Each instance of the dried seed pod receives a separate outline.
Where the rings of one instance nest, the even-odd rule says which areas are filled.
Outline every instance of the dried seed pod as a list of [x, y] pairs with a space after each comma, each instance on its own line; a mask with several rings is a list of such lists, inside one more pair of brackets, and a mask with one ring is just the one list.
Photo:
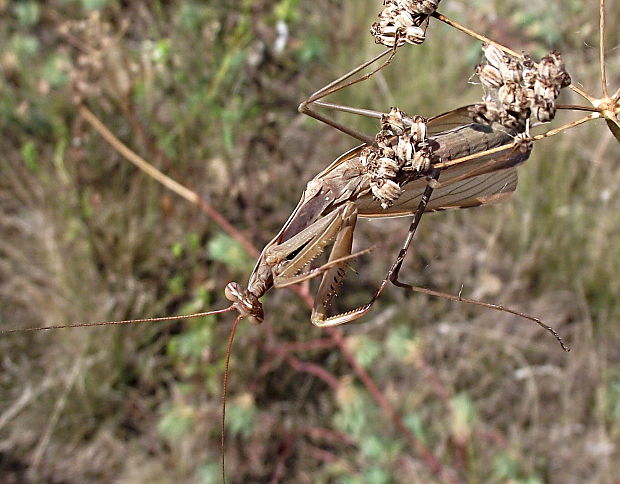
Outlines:
[[502, 78], [507, 84], [509, 82], [514, 83], [520, 83], [522, 79], [522, 67], [518, 61], [508, 56], [503, 56], [502, 61], [499, 66], [499, 70]]
[[375, 39], [375, 42], [389, 47], [397, 46], [401, 46], [406, 43], [415, 44], [421, 44], [425, 39], [425, 31], [420, 26], [427, 17], [424, 12], [428, 11], [432, 13], [438, 2], [434, 0], [425, 0], [421, 1], [409, 0], [389, 0], [384, 2], [385, 7], [379, 15], [379, 21], [373, 24], [370, 31]]
[[398, 184], [391, 180], [381, 179], [371, 182], [371, 190], [374, 196], [381, 204], [382, 208], [387, 209], [393, 204], [393, 202], [399, 198], [401, 194], [401, 190]]
[[399, 166], [396, 161], [391, 158], [386, 157], [382, 157], [377, 160], [376, 170], [374, 170], [377, 177], [387, 179], [395, 178], [399, 170]]
[[547, 100], [540, 96], [536, 96], [532, 107], [532, 111], [536, 119], [542, 122], [548, 122], [554, 119], [556, 111], [555, 102], [552, 100]]
[[427, 146], [426, 146], [416, 151], [411, 162], [411, 167], [410, 169], [418, 173], [424, 173], [428, 171], [431, 167], [432, 161], [432, 150]]
[[499, 111], [496, 106], [495, 102], [483, 102], [471, 106], [468, 110], [473, 120], [478, 123], [483, 124], [491, 124], [491, 123], [499, 120]]
[[517, 145], [518, 150], [522, 153], [529, 153], [533, 148], [534, 143], [529, 132], [529, 126], [527, 126], [525, 131], [516, 135], [515, 138], [515, 142]]
[[501, 74], [499, 70], [495, 67], [489, 64], [484, 65], [480, 64], [476, 68], [475, 74], [478, 75], [481, 82], [486, 88], [495, 89], [499, 88], [503, 82]]
[[430, 15], [435, 12], [439, 4], [440, 0], [401, 0], [399, 3], [406, 9], [410, 12], [414, 14], [419, 14]]
[[401, 166], [403, 165], [408, 161], [412, 159], [414, 152], [414, 143], [411, 136], [404, 135], [398, 137], [398, 143], [395, 152], [396, 156], [399, 161]]
[[551, 79], [538, 77], [536, 80], [534, 86], [534, 94], [540, 96], [548, 101], [554, 101], [558, 97], [560, 92], [560, 88], [558, 84], [554, 83]]
[[412, 139], [414, 143], [418, 143], [422, 142], [426, 140], [427, 132], [427, 121], [423, 116], [415, 115], [411, 120], [411, 133]]
[[503, 61], [504, 55], [503, 51], [493, 44], [485, 43], [482, 47], [484, 55], [487, 60], [488, 64], [499, 69], [499, 67]]
[[392, 107], [387, 115], [383, 115], [381, 118], [381, 131], [386, 134], [394, 136], [398, 136], [403, 135], [406, 129], [406, 125], [404, 119], [407, 117], [405, 113], [396, 107]]
[[559, 95], [560, 90], [570, 84], [570, 77], [566, 71], [559, 52], [553, 51], [542, 59], [537, 67], [527, 52], [520, 59], [504, 54], [497, 46], [486, 44], [482, 47], [487, 64], [477, 66], [476, 71], [485, 89], [484, 101], [472, 109], [472, 118], [478, 122], [489, 122], [498, 121], [508, 128], [524, 129], [531, 115], [540, 121], [545, 122], [552, 120], [556, 113], [555, 100]]

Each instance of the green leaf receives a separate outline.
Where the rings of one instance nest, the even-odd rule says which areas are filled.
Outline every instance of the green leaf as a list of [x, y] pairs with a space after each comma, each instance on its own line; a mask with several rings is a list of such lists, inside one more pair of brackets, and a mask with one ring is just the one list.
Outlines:
[[239, 396], [228, 405], [227, 414], [226, 426], [233, 435], [240, 435], [246, 437], [250, 436], [252, 434], [257, 412], [252, 395], [248, 393]]
[[518, 476], [519, 470], [519, 466], [516, 460], [512, 457], [505, 453], [502, 453], [495, 457], [493, 464], [493, 474], [497, 480], [501, 481], [514, 479]]
[[175, 295], [179, 295], [183, 292], [185, 285], [185, 278], [182, 274], [178, 274], [168, 279], [168, 290], [171, 294]]
[[14, 9], [15, 14], [21, 26], [26, 27], [30, 27], [34, 25], [39, 21], [40, 15], [40, 11], [39, 7], [37, 3], [33, 1], [22, 1], [18, 2], [15, 2]]
[[83, 7], [84, 8], [89, 11], [92, 11], [101, 9], [108, 5], [109, 1], [110, 0], [81, 0]]
[[39, 49], [39, 42], [37, 38], [32, 36], [27, 35], [23, 35], [15, 34], [11, 40], [10, 48], [14, 51], [17, 56], [24, 64], [28, 57], [30, 57], [36, 53]]
[[38, 154], [36, 144], [32, 141], [28, 141], [22, 146], [21, 151], [21, 155], [25, 164], [30, 170], [34, 172], [38, 171], [39, 167], [38, 158]]
[[195, 421], [195, 417], [193, 408], [187, 405], [176, 404], [165, 412], [158, 422], [158, 431], [162, 436], [171, 440], [175, 440], [181, 438], [193, 429]]
[[171, 251], [173, 255], [175, 258], [179, 258], [183, 255], [184, 249], [183, 244], [179, 242], [175, 242], [172, 246]]
[[200, 484], [221, 484], [221, 469], [219, 463], [214, 462], [205, 464], [199, 468], [198, 472]]
[[197, 233], [193, 232], [191, 232], [186, 235], [187, 246], [188, 244], [189, 249], [195, 251], [201, 248], [201, 244], [200, 237]]
[[206, 348], [210, 347], [213, 343], [214, 336], [213, 327], [207, 324], [194, 324], [191, 329], [187, 330], [181, 334], [175, 336], [168, 344], [168, 353], [181, 359], [192, 358], [200, 358], [203, 354]]
[[423, 421], [421, 417], [416, 414], [412, 413], [405, 416], [403, 420], [406, 427], [418, 438], [424, 443], [428, 442], [427, 430]]
[[233, 238], [223, 233], [219, 233], [209, 241], [207, 246], [209, 259], [217, 261], [224, 264], [232, 269], [243, 272], [250, 272], [253, 263], [241, 245]]
[[365, 368], [370, 367], [382, 353], [382, 347], [379, 343], [365, 335], [359, 335], [349, 338], [350, 343], [350, 347], [359, 363]]
[[466, 394], [462, 393], [451, 399], [451, 407], [452, 411], [451, 420], [451, 433], [457, 442], [465, 443], [469, 440], [476, 417], [476, 410], [473, 401]]
[[299, 0], [281, 0], [276, 6], [274, 10], [275, 15], [277, 20], [285, 22], [293, 22], [297, 19], [298, 13]]
[[68, 74], [66, 68], [68, 64], [66, 56], [62, 55], [52, 55], [47, 60], [43, 66], [41, 77], [54, 89], [60, 88], [66, 85], [68, 81]]
[[369, 484], [387, 484], [393, 481], [389, 473], [383, 469], [376, 467], [372, 467], [366, 471], [366, 482]]

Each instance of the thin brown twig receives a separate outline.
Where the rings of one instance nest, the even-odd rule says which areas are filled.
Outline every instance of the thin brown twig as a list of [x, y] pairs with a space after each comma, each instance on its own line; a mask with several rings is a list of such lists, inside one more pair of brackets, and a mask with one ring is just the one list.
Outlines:
[[353, 469], [347, 464], [341, 458], [335, 454], [324, 449], [322, 449], [313, 445], [308, 444], [304, 447], [306, 447], [306, 454], [315, 458], [316, 460], [327, 463], [342, 462], [345, 468], [349, 469], [349, 472], [353, 472]]
[[556, 104], [556, 109], [561, 110], [579, 111], [594, 112], [601, 112], [596, 108], [592, 106], [587, 106], [568, 104]]
[[605, 0], [600, 0], [599, 5], [599, 58], [601, 77], [602, 90], [602, 94], [604, 98], [609, 98], [609, 95], [607, 81], [607, 75], [605, 53], [605, 40], [604, 36], [605, 32]]
[[541, 134], [533, 136], [531, 139], [532, 141], [536, 141], [556, 135], [564, 131], [568, 130], [592, 120], [597, 119], [601, 117], [600, 113], [594, 112], [589, 115], [574, 121], [570, 122]]
[[318, 427], [307, 427], [298, 431], [299, 434], [305, 435], [312, 439], [336, 443], [343, 443], [349, 445], [357, 445], [356, 440], [351, 436], [339, 431], [335, 431], [331, 429]]
[[293, 435], [287, 435], [282, 445], [282, 450], [279, 454], [278, 459], [275, 466], [274, 471], [270, 480], [270, 484], [277, 484], [283, 478], [285, 469], [285, 464], [291, 453], [293, 446], [294, 439]]
[[299, 372], [303, 372], [308, 373], [318, 378], [331, 387], [333, 391], [337, 391], [340, 386], [340, 382], [334, 375], [318, 365], [310, 362], [304, 362], [290, 355], [289, 354], [286, 358], [287, 363], [294, 369]]
[[229, 235], [240, 243], [249, 254], [253, 256], [258, 256], [259, 252], [248, 239], [220, 214], [216, 209], [197, 193], [172, 179], [157, 169], [123, 143], [99, 120], [97, 116], [85, 106], [81, 105], [79, 109], [80, 114], [117, 152], [148, 175], [178, 195], [201, 208], [218, 225]]
[[282, 343], [278, 349], [284, 352], [301, 352], [321, 350], [334, 348], [336, 344], [332, 339], [326, 338], [321, 338], [302, 342], [298, 342]]
[[[449, 18], [437, 12], [436, 12], [431, 15], [438, 20], [482, 42], [496, 46], [506, 53], [519, 59], [523, 59], [523, 55], [505, 46], [494, 41], [487, 37], [472, 30]], [[571, 83], [568, 87], [576, 93], [592, 103], [596, 100], [586, 92], [577, 86]]]

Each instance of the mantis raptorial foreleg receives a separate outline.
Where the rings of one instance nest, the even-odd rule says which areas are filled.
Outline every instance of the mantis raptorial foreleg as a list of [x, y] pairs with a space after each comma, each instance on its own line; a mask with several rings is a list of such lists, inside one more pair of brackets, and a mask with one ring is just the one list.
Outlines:
[[[393, 281], [397, 279], [399, 271], [420, 221], [430, 199], [441, 170], [433, 170], [429, 176], [428, 183], [413, 217], [408, 234], [396, 260], [392, 265], [386, 276], [370, 301], [364, 305], [336, 316], [327, 317], [326, 313], [334, 293], [343, 276], [344, 266], [337, 266], [328, 270], [324, 275], [317, 296], [311, 319], [313, 324], [320, 327], [330, 327], [350, 322], [366, 314], [372, 307], [383, 291], [388, 281]], [[342, 234], [342, 244], [337, 255], [335, 247], [329, 259], [344, 256], [346, 249], [350, 254], [353, 230], [349, 233]], [[331, 286], [336, 282], [336, 287]]]
[[[295, 236], [283, 243], [270, 248], [265, 255], [267, 260], [281, 260], [274, 270], [274, 287], [286, 287], [320, 275], [323, 271], [321, 267], [304, 272], [303, 269], [309, 265], [313, 259], [322, 253], [327, 245], [335, 239], [328, 265], [336, 259], [350, 256], [354, 229], [357, 218], [357, 210], [354, 203], [349, 202], [314, 223]], [[324, 278], [332, 271], [335, 267], [326, 270]], [[290, 260], [286, 259], [292, 254], [296, 255]]]

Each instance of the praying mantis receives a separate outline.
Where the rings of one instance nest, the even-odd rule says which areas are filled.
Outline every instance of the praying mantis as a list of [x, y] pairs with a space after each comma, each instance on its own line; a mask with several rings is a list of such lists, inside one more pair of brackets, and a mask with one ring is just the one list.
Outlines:
[[[475, 106], [466, 106], [432, 118], [427, 121], [419, 117], [409, 118], [394, 107], [389, 114], [320, 102], [324, 97], [368, 78], [390, 63], [396, 51], [397, 39], [393, 47], [364, 63], [317, 91], [299, 106], [299, 110], [365, 143], [342, 155], [309, 182], [299, 203], [281, 230], [264, 248], [249, 279], [247, 290], [234, 281], [226, 286], [226, 295], [240, 315], [255, 323], [262, 323], [264, 316], [260, 299], [270, 287], [286, 287], [322, 274], [310, 320], [318, 327], [330, 327], [350, 322], [369, 312], [389, 280], [397, 286], [413, 288], [397, 280], [400, 269], [423, 213], [454, 208], [474, 207], [503, 200], [516, 190], [517, 183], [516, 166], [528, 159], [532, 149], [529, 133], [529, 119], [525, 126], [511, 126], [496, 122], [482, 124], [475, 120]], [[372, 298], [367, 304], [340, 314], [328, 316], [328, 309], [344, 276], [347, 264], [350, 259], [354, 232], [357, 218], [386, 218], [413, 215], [409, 232], [396, 260]], [[403, 143], [402, 137], [407, 130], [411, 131], [409, 160], [405, 160], [405, 166], [395, 170], [389, 182], [398, 193], [386, 201], [380, 187], [373, 186], [373, 167], [368, 166], [368, 157], [373, 155], [372, 147], [385, 142], [387, 136], [398, 149]], [[338, 110], [380, 119], [386, 128], [374, 140], [320, 114], [313, 109], [314, 104]], [[333, 247], [327, 264], [319, 268], [306, 270], [314, 258], [318, 256], [333, 239]], [[349, 80], [353, 75], [387, 55], [388, 59], [373, 71], [357, 79]], [[554, 335], [564, 350], [568, 349], [554, 330], [537, 319], [509, 310], [536, 322]], [[560, 81], [566, 85], [570, 83], [567, 77]]]
[[[295, 244], [300, 244], [295, 248], [284, 244], [305, 230], [304, 236], [312, 236], [311, 232], [322, 228], [332, 230], [342, 235], [342, 242], [338, 246], [339, 250], [343, 248], [343, 255], [348, 253], [346, 237], [352, 236], [354, 227], [351, 222], [354, 217], [344, 217], [347, 215], [341, 205], [330, 212], [326, 209], [319, 214], [320, 218], [304, 221], [308, 224], [298, 232], [299, 226], [295, 228], [291, 219], [275, 239], [268, 245], [269, 253], [264, 252], [258, 263], [253, 276], [256, 280], [260, 280], [259, 274], [263, 269], [271, 269], [266, 260], [267, 256], [285, 257], [276, 274], [272, 274], [274, 281], [277, 277], [277, 288], [294, 280], [296, 276], [289, 273], [297, 262], [302, 262], [303, 257], [298, 257], [300, 248], [311, 246], [315, 248], [321, 245], [322, 241], [311, 239], [304, 246], [300, 239], [295, 239]], [[395, 211], [399, 209], [410, 214], [418, 212], [419, 203], [428, 186], [433, 190], [429, 198], [427, 207], [434, 209], [443, 208], [442, 206], [432, 206], [433, 200], [437, 200], [437, 194], [442, 190], [449, 190], [448, 167], [441, 170], [436, 185], [427, 179], [432, 177], [432, 171], [421, 173], [418, 179], [409, 181], [406, 187], [412, 189], [407, 192], [418, 197], [410, 204], [399, 200], [389, 209]], [[476, 174], [475, 170], [470, 172], [470, 180], [478, 176], [487, 181], [497, 179], [498, 183], [496, 189], [488, 188], [488, 195], [495, 196], [500, 199], [509, 194], [513, 190], [512, 186], [516, 180], [514, 173], [514, 167], [510, 167], [510, 163], [517, 163], [523, 155], [516, 152], [506, 146], [504, 151], [496, 152], [503, 161], [497, 164], [496, 168], [505, 162], [505, 169], [495, 171], [492, 177], [490, 173], [482, 174]], [[351, 201], [354, 205], [353, 209], [357, 210], [357, 217], [369, 216], [379, 212], [386, 213], [370, 196], [363, 200], [359, 199]], [[356, 160], [363, 148], [360, 149], [340, 158], [324, 171], [324, 176], [317, 181], [326, 181], [330, 176], [338, 174], [338, 170], [344, 170], [345, 165]], [[434, 120], [430, 119], [428, 130], [429, 139], [435, 137], [443, 140], [455, 126], [451, 127], [447, 120], [443, 125], [440, 119]], [[326, 313], [325, 298], [317, 297], [316, 313], [312, 317], [313, 321], [320, 324], [333, 322]], [[510, 131], [497, 129], [497, 134], [487, 133], [483, 138], [496, 144], [500, 148], [509, 143]], [[316, 272], [317, 276], [325, 278], [329, 271], [330, 275], [326, 280], [332, 279], [333, 274], [350, 259], [343, 260], [339, 264], [338, 259], [347, 258], [346, 254], [331, 260], [334, 266], [330, 267], [328, 261], [328, 266]], [[468, 122], [462, 114], [455, 112], [445, 117], [456, 120], [455, 124], [463, 131], [468, 130], [467, 124], [473, 124], [470, 119]], [[473, 150], [473, 154], [478, 156], [478, 160], [467, 166], [466, 171], [478, 164], [490, 164], [492, 160], [491, 154], [486, 160], [480, 150], [485, 151], [481, 146]], [[329, 223], [324, 219], [340, 210], [338, 219], [333, 221], [334, 225], [326, 227], [320, 225]], [[300, 221], [302, 206], [295, 210], [295, 220]], [[367, 137], [359, 140], [369, 145], [375, 141], [371, 138]], [[309, 199], [302, 207], [310, 207], [313, 203]], [[444, 208], [455, 207], [459, 205], [455, 200], [452, 205], [448, 205]], [[511, 177], [502, 181], [499, 174]], [[467, 183], [462, 179], [452, 184]], [[321, 100], [309, 104], [321, 105]], [[455, 155], [454, 161], [458, 161], [461, 157]], [[285, 275], [282, 279], [275, 276]], [[248, 317], [254, 317], [250, 311]], [[269, 276], [262, 281], [269, 281]], [[466, 160], [462, 166], [468, 165]], [[329, 284], [326, 283], [325, 288], [329, 288]], [[504, 139], [504, 133], [509, 137]], [[335, 229], [335, 225], [339, 226], [338, 230]], [[457, 178], [456, 172], [452, 172]], [[361, 205], [366, 202], [366, 206]], [[290, 235], [297, 231], [295, 235]], [[307, 275], [303, 275], [299, 280]], [[261, 314], [257, 312], [257, 317]], [[459, 125], [459, 116], [461, 120]]]

